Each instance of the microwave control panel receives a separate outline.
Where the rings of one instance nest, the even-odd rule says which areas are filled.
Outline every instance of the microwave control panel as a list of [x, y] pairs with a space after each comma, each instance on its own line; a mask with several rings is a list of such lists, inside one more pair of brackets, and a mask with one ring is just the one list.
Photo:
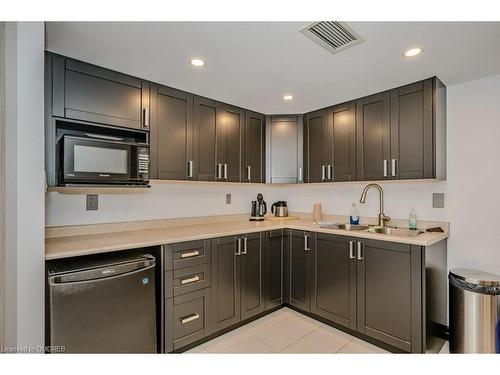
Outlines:
[[140, 147], [138, 151], [138, 174], [148, 176], [149, 172], [149, 148], [144, 147]]

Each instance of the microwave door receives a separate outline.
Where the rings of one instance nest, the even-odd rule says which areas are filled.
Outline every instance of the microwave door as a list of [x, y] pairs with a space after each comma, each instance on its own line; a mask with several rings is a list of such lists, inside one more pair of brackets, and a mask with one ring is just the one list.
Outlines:
[[105, 183], [114, 183], [129, 182], [131, 179], [131, 171], [133, 167], [132, 156], [132, 145], [108, 142], [97, 140], [74, 138], [67, 137], [64, 141], [63, 153], [64, 151], [63, 161], [64, 165], [63, 170], [63, 178], [65, 182]]

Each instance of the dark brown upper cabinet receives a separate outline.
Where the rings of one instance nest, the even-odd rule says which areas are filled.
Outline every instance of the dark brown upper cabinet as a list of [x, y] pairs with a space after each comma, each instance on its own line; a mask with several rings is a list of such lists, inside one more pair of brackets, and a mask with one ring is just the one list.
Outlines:
[[240, 182], [241, 173], [241, 134], [245, 120], [244, 115], [244, 110], [237, 107], [227, 105], [218, 102], [217, 107], [216, 140], [216, 180], [232, 182]]
[[333, 155], [333, 129], [328, 119], [327, 110], [320, 110], [306, 114], [304, 124], [304, 130], [305, 134], [304, 139], [307, 139], [308, 146], [304, 151], [304, 168], [307, 173], [305, 177], [305, 182], [311, 183], [332, 181]]
[[360, 99], [356, 101], [357, 156], [357, 180], [381, 180], [390, 178], [389, 168], [390, 150], [390, 92], [384, 92]]
[[328, 108], [327, 120], [331, 127], [333, 142], [333, 157], [332, 166], [328, 172], [331, 181], [356, 181], [356, 143], [355, 120], [355, 101], [345, 103]]
[[215, 181], [216, 177], [216, 172], [219, 172], [216, 166], [216, 136], [218, 103], [212, 100], [196, 96], [195, 95], [194, 102], [194, 179], [202, 181]]
[[436, 177], [435, 158], [435, 150], [434, 145], [435, 139], [434, 112], [441, 103], [435, 102], [434, 92], [439, 84], [437, 79], [429, 79], [398, 88], [391, 91], [391, 150], [390, 179], [423, 179]]
[[245, 121], [243, 129], [242, 154], [242, 166], [241, 171], [242, 175], [241, 182], [252, 182], [259, 183], [264, 182], [264, 173], [265, 156], [264, 152], [265, 146], [265, 117], [261, 114], [249, 111], [245, 111]]
[[193, 139], [194, 135], [193, 116], [193, 95], [184, 92], [159, 85], [153, 84], [151, 92], [151, 124], [150, 137], [151, 157], [151, 177], [159, 179], [184, 180], [194, 178], [194, 160]]
[[52, 72], [52, 115], [60, 117], [134, 129], [149, 130], [149, 105], [150, 83], [140, 79], [93, 65], [56, 55], [53, 55]]

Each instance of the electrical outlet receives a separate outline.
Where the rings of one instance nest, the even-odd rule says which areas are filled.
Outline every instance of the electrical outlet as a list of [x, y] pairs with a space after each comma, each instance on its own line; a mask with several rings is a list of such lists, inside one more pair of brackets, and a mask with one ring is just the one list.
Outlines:
[[96, 194], [87, 194], [86, 197], [86, 210], [89, 211], [94, 210], [98, 210], [98, 195]]
[[227, 205], [231, 204], [231, 194], [226, 194], [226, 204], [229, 204]]
[[433, 193], [433, 208], [444, 208], [444, 193]]

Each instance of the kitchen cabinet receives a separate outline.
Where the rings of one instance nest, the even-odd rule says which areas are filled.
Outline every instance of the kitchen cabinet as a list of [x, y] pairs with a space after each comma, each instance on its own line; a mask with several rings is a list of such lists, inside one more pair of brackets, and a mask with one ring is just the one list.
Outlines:
[[328, 320], [351, 329], [356, 329], [356, 268], [355, 241], [349, 237], [332, 235], [321, 233], [317, 233], [315, 238], [316, 240], [313, 253], [312, 270], [312, 293], [311, 312]]
[[149, 105], [150, 83], [141, 79], [82, 62], [56, 55], [52, 55], [53, 59], [51, 76], [52, 80], [52, 115], [65, 118], [121, 127], [145, 130], [149, 130]]
[[217, 113], [218, 103], [212, 100], [196, 96], [194, 98], [194, 178], [195, 180], [206, 181], [215, 181], [216, 177], [216, 140], [217, 118]]
[[193, 120], [193, 95], [184, 92], [159, 85], [153, 84], [151, 92], [151, 127], [150, 131], [151, 163], [151, 173], [152, 178], [162, 179], [179, 180], [193, 179], [194, 175], [193, 137], [194, 133]]
[[210, 328], [211, 332], [215, 332], [233, 325], [240, 321], [240, 311], [241, 306], [240, 301], [240, 268], [239, 257], [241, 253], [241, 246], [238, 238], [233, 236], [212, 239], [212, 307]]
[[355, 120], [355, 101], [350, 102], [334, 106], [327, 110], [327, 121], [331, 126], [332, 137], [333, 151], [333, 160], [331, 163], [330, 170], [327, 170], [327, 176], [332, 181], [356, 181], [356, 143]]
[[303, 127], [303, 116], [297, 115], [283, 115], [281, 116], [267, 116], [266, 121], [266, 155], [268, 155], [266, 162], [266, 182], [271, 183], [302, 183], [306, 174], [302, 164], [303, 156], [303, 146], [305, 146]]
[[381, 180], [390, 178], [389, 168], [390, 152], [390, 92], [384, 92], [360, 99], [356, 101], [357, 157], [357, 179], [362, 181], [365, 180]]
[[245, 121], [243, 130], [242, 153], [242, 182], [254, 182], [259, 183], [264, 182], [265, 152], [265, 117], [261, 114], [249, 111], [245, 111]]
[[217, 108], [216, 141], [216, 179], [221, 181], [240, 182], [241, 152], [241, 133], [244, 122], [244, 111], [239, 108], [220, 103], [218, 103]]
[[328, 121], [327, 110], [320, 110], [305, 115], [305, 121], [304, 132], [306, 133], [305, 137], [308, 141], [307, 152], [304, 152], [304, 165], [307, 165], [306, 169], [307, 173], [304, 177], [306, 182], [325, 182], [332, 181], [333, 155], [333, 129], [331, 121]]
[[266, 269], [265, 273], [266, 277], [266, 310], [272, 309], [281, 305], [284, 303], [284, 281], [285, 277], [284, 270], [284, 262], [287, 243], [287, 230], [282, 229], [267, 232], [265, 250], [266, 256], [265, 260]]
[[357, 254], [357, 329], [360, 333], [391, 345], [407, 352], [421, 351], [422, 333], [422, 251], [420, 247], [412, 247], [411, 245], [371, 240], [361, 240], [356, 240]]
[[391, 90], [391, 152], [390, 179], [421, 179], [434, 177], [434, 168], [433, 157], [434, 151], [433, 136], [433, 87], [435, 83], [433, 79], [428, 79]]
[[264, 294], [265, 268], [264, 249], [262, 245], [261, 233], [249, 234], [219, 238], [212, 240], [212, 304], [213, 308], [211, 317], [212, 321], [211, 327], [213, 332], [226, 328], [260, 313], [265, 310], [265, 298]]
[[240, 292], [241, 298], [241, 319], [242, 321], [265, 311], [265, 249], [262, 245], [262, 233], [253, 233], [241, 236], [242, 246], [240, 259], [241, 273], [241, 288]]
[[295, 230], [289, 230], [289, 247], [287, 257], [287, 302], [291, 305], [306, 312], [310, 312], [311, 288], [311, 251], [314, 251], [313, 233]]

